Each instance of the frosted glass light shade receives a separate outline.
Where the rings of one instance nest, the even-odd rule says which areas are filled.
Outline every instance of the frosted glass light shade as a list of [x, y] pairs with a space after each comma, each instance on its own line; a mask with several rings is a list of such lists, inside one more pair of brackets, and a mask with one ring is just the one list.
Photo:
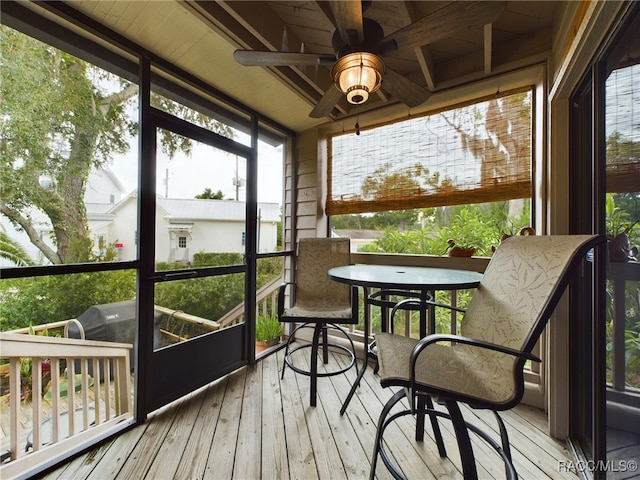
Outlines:
[[376, 91], [380, 86], [384, 69], [384, 64], [380, 58], [373, 54], [365, 52], [359, 52], [346, 55], [342, 57], [337, 61], [332, 70], [332, 75], [338, 89], [347, 95], [347, 100], [353, 104], [361, 104], [367, 101], [370, 94]]

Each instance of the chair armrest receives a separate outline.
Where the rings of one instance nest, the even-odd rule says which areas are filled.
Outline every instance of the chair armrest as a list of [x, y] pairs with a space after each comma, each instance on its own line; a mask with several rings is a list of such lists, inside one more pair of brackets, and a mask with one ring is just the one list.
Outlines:
[[541, 362], [539, 358], [530, 352], [513, 349], [505, 346], [469, 337], [447, 334], [434, 334], [423, 338], [417, 343], [413, 349], [410, 360], [410, 381], [411, 385], [415, 385], [416, 373], [416, 365], [418, 358], [422, 351], [432, 344], [440, 342], [447, 342], [468, 344], [476, 347], [495, 351], [516, 357], [534, 361]]
[[294, 289], [295, 287], [295, 283], [291, 282], [282, 282], [278, 288], [278, 316], [279, 318], [284, 311], [285, 294], [286, 288], [287, 286], [292, 285]]

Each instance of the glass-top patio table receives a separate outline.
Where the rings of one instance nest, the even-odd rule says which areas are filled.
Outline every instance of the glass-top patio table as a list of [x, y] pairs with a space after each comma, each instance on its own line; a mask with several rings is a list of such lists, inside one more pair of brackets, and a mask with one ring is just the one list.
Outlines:
[[[329, 277], [335, 281], [365, 288], [373, 288], [380, 289], [369, 295], [364, 294], [365, 304], [380, 306], [385, 311], [397, 304], [390, 297], [398, 296], [417, 300], [406, 305], [405, 309], [420, 310], [420, 338], [435, 332], [435, 309], [431, 306], [427, 307], [426, 301], [435, 298], [435, 292], [439, 290], [459, 290], [477, 288], [483, 274], [477, 272], [457, 269], [388, 265], [357, 264], [332, 268], [328, 272]], [[365, 314], [364, 325], [366, 350], [365, 361], [350, 391], [341, 408], [341, 415], [345, 411], [363, 376], [370, 357], [376, 358], [373, 348], [373, 343], [369, 343], [368, 335], [369, 331], [369, 315]], [[386, 322], [383, 318], [382, 331], [386, 331]]]

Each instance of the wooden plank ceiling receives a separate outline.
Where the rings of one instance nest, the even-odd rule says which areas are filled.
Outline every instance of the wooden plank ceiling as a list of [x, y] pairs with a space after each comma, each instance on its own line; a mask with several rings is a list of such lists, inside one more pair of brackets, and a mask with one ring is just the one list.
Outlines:
[[[296, 131], [302, 131], [324, 122], [400, 102], [385, 89], [385, 85], [360, 107], [351, 106], [343, 96], [327, 118], [310, 118], [309, 114], [328, 89], [333, 88], [330, 76], [331, 65], [285, 66], [241, 66], [233, 59], [234, 49], [269, 51], [302, 52], [333, 56], [332, 37], [334, 31], [341, 27], [349, 2], [303, 1], [129, 1], [100, 1], [80, 0], [69, 2], [71, 6], [263, 114]], [[514, 68], [525, 63], [546, 58], [551, 49], [553, 20], [564, 11], [563, 2], [535, 1], [505, 1], [504, 9], [492, 23], [455, 28], [456, 15], [442, 13], [453, 2], [431, 1], [392, 1], [372, 0], [364, 9], [363, 16], [377, 21], [387, 36], [423, 18], [442, 15], [438, 22], [431, 22], [419, 35], [418, 46], [395, 51], [382, 56], [386, 67], [432, 92], [436, 92]], [[444, 23], [444, 37], [429, 41], [431, 34], [441, 37]], [[459, 2], [460, 7], [471, 2]]]

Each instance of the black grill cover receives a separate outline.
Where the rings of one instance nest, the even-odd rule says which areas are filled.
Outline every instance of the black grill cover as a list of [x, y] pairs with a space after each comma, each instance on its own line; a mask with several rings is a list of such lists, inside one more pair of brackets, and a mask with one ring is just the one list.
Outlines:
[[[92, 306], [77, 318], [84, 330], [86, 340], [92, 340], [135, 344], [136, 324], [136, 300], [126, 301]], [[163, 314], [154, 310], [154, 348], [160, 348], [160, 323]], [[80, 338], [79, 327], [74, 323], [70, 323], [68, 330], [68, 338]], [[132, 370], [134, 365], [135, 347], [130, 352], [130, 363]]]

